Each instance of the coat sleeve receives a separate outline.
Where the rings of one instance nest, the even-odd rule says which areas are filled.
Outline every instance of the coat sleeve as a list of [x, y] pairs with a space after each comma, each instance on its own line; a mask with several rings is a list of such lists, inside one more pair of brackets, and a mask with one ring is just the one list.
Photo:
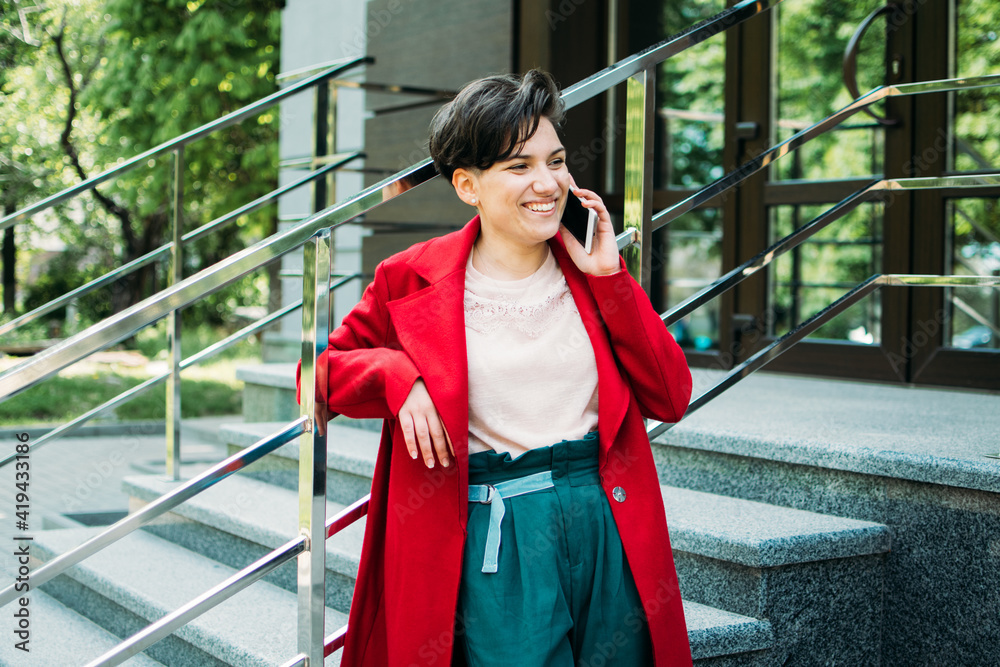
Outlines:
[[[366, 289], [360, 302], [344, 319], [342, 324], [330, 334], [328, 347], [317, 359], [317, 400], [324, 400], [331, 411], [353, 418], [392, 418], [397, 414], [419, 374], [413, 362], [403, 350], [389, 344], [390, 321], [386, 304], [388, 300], [388, 286], [384, 270], [381, 264], [376, 270], [374, 280]], [[301, 361], [297, 373], [298, 399], [301, 403]]]
[[678, 422], [688, 407], [692, 389], [691, 374], [683, 353], [650, 303], [646, 294], [628, 273], [623, 270], [608, 276], [586, 276], [609, 334], [611, 344], [625, 379], [629, 383], [643, 416], [666, 422]]

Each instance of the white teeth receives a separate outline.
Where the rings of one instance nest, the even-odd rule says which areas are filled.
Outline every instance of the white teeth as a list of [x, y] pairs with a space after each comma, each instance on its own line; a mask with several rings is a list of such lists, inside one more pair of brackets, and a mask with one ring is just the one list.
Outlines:
[[553, 210], [555, 206], [555, 202], [554, 201], [543, 204], [539, 203], [530, 203], [525, 205], [528, 209], [537, 212], [547, 212]]

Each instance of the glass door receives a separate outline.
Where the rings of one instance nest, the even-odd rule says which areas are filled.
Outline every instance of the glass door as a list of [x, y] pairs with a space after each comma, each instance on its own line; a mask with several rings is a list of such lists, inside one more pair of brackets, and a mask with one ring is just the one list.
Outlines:
[[[799, 0], [780, 4], [772, 13], [771, 42], [746, 45], [749, 49], [768, 48], [772, 51], [769, 126], [774, 144], [850, 102], [843, 57], [849, 41], [855, 36], [857, 90], [863, 94], [877, 85], [1000, 73], [1000, 6], [981, 0], [939, 0], [883, 7], [879, 0], [845, 3]], [[937, 190], [894, 196], [890, 202], [864, 204], [773, 264], [766, 283], [736, 302], [736, 320], [753, 321], [752, 333], [761, 342], [741, 346], [742, 358], [786, 332], [874, 273], [991, 274], [1000, 270], [1000, 191], [970, 198], [966, 192]], [[891, 98], [868, 115], [857, 114], [833, 131], [778, 161], [770, 170], [758, 206], [741, 209], [738, 223], [747, 235], [776, 240], [875, 179], [995, 171], [1000, 163], [1000, 90], [986, 89], [956, 93]], [[885, 288], [843, 313], [771, 365], [772, 370], [897, 382], [1000, 388], [1000, 298], [995, 288], [928, 289]], [[749, 57], [745, 48], [734, 55]]]
[[[1000, 389], [1000, 289], [968, 287], [915, 294], [906, 355], [910, 360], [910, 380], [921, 383]], [[1000, 275], [1000, 188], [970, 196], [966, 193], [944, 191], [925, 197], [913, 215], [914, 263], [916, 272], [943, 272], [964, 275]], [[1000, 171], [1000, 89], [986, 88], [939, 95], [927, 105], [927, 120], [915, 128], [918, 142], [913, 151], [913, 174], [950, 175]], [[954, 0], [931, 6], [929, 20], [922, 23], [919, 38], [943, 40], [939, 59], [918, 52], [918, 65], [928, 76], [966, 77], [1000, 73], [1000, 5], [990, 0]]]
[[[885, 5], [883, 0], [837, 3], [797, 0], [782, 4], [665, 62], [658, 73], [654, 210], [665, 209], [771, 147], [850, 103], [855, 97], [881, 85], [1000, 73], [1000, 6], [992, 0], [939, 0]], [[711, 281], [875, 180], [995, 170], [1000, 164], [1000, 90], [982, 89], [967, 92], [890, 98], [786, 156], [702, 208], [677, 219], [654, 235], [652, 299], [661, 311], [679, 303]], [[877, 273], [988, 274], [1000, 272], [1000, 188], [995, 192], [923, 191], [895, 195], [889, 203], [865, 203], [718, 300], [673, 326], [673, 331], [693, 365], [727, 369], [803, 322], [862, 281]], [[1000, 298], [996, 289], [887, 288], [852, 307], [768, 366], [771, 370], [879, 381], [1000, 388]], [[628, 49], [633, 53], [724, 9], [723, 0], [666, 3], [661, 0], [629, 0]], [[853, 66], [845, 67], [847, 45], [852, 44]]]
[[[866, 32], [858, 28], [882, 6], [882, 0], [865, 0], [849, 3], [827, 3], [816, 0], [798, 0], [781, 4], [773, 10], [773, 49], [770, 130], [776, 144], [849, 104], [854, 98], [845, 80], [845, 53], [854, 37], [852, 84], [862, 93], [886, 82], [888, 48], [884, 20], [869, 19]], [[885, 205], [879, 201], [863, 204], [772, 264], [762, 300], [752, 312], [766, 341], [792, 330], [871, 275], [884, 272], [894, 261], [886, 244], [888, 223]], [[773, 242], [820, 215], [842, 199], [886, 174], [886, 135], [899, 130], [898, 124], [878, 120], [887, 113], [882, 104], [871, 115], [860, 113], [778, 161], [771, 167], [764, 189], [764, 201], [753, 217], [766, 227], [767, 241]], [[899, 315], [898, 305], [887, 301], [883, 293], [875, 293], [822, 327], [771, 366], [776, 370], [837, 375], [889, 381], [903, 379], [884, 358], [887, 344], [884, 319]]]

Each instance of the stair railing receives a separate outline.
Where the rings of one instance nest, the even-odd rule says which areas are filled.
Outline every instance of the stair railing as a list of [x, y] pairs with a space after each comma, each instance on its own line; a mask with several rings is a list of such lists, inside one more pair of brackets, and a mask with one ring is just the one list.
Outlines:
[[[187, 245], [207, 236], [243, 216], [249, 214], [274, 202], [280, 197], [322, 178], [354, 161], [366, 157], [362, 151], [331, 156], [327, 164], [298, 179], [276, 189], [181, 236], [182, 245]], [[142, 267], [159, 260], [170, 254], [174, 244], [171, 240], [159, 247], [32, 310], [14, 319], [0, 325], [0, 337], [32, 322], [53, 311], [68, 305], [73, 301], [97, 289], [108, 285], [127, 276]]]
[[[170, 371], [166, 371], [144, 381], [138, 385], [122, 392], [102, 404], [91, 409], [72, 420], [32, 440], [29, 451], [33, 452], [50, 442], [71, 432], [88, 421], [101, 415], [129, 401], [141, 393], [166, 381], [170, 375]], [[255, 334], [259, 333], [284, 317], [293, 313], [301, 308], [303, 301], [299, 299], [242, 328], [230, 335], [183, 360], [180, 364], [181, 371], [199, 364]], [[343, 276], [330, 276], [336, 280], [329, 286], [332, 291], [364, 276], [360, 273]], [[16, 459], [16, 451], [0, 458], [0, 469]]]
[[107, 181], [112, 180], [162, 154], [183, 152], [183, 147], [212, 133], [248, 119], [274, 106], [292, 95], [317, 86], [337, 76], [362, 65], [373, 63], [374, 59], [367, 57], [357, 57], [331, 63], [330, 67], [299, 82], [265, 97], [258, 101], [185, 133], [122, 162], [114, 167], [31, 205], [0, 218], [0, 231], [20, 222], [25, 221], [38, 213], [65, 202], [78, 195], [88, 191]]
[[[215, 132], [251, 118], [301, 92], [316, 89], [317, 108], [328, 108], [331, 87], [335, 77], [372, 62], [372, 58], [357, 57], [335, 62], [306, 78], [244, 107], [152, 148], [76, 185], [0, 219], [0, 231], [91, 190], [163, 155], [172, 154], [173, 169], [170, 187], [172, 195], [170, 228], [172, 240], [110, 272], [0, 326], [0, 335], [6, 334], [47, 314], [98, 288], [111, 284], [147, 265], [169, 255], [169, 279], [172, 284], [182, 279], [183, 254], [186, 246], [232, 223], [242, 216], [278, 201], [280, 196], [309, 184], [325, 193], [325, 176], [355, 160], [364, 157], [360, 152], [328, 157], [309, 174], [271, 192], [186, 234], [183, 230], [184, 155], [185, 147]], [[94, 416], [165, 380], [167, 384], [166, 397], [166, 475], [179, 481], [181, 473], [181, 409], [180, 372], [185, 367], [181, 354], [182, 326], [180, 310], [172, 310], [167, 316], [168, 354], [169, 372], [164, 376], [142, 384], [120, 401], [112, 401], [63, 426], [35, 445], [42, 444], [70, 431]], [[317, 114], [317, 136], [326, 139], [328, 113]], [[325, 152], [325, 143], [316, 140], [316, 149]]]
[[[170, 287], [160, 293], [40, 353], [0, 375], [0, 398], [17, 393], [81, 358], [133, 334], [137, 330], [303, 245], [306, 257], [303, 286], [302, 416], [280, 432], [254, 445], [253, 452], [234, 456], [162, 498], [149, 513], [133, 521], [132, 530], [173, 502], [181, 502], [199, 486], [218, 481], [246, 465], [248, 460], [290, 438], [300, 435], [299, 536], [90, 664], [115, 665], [135, 654], [278, 564], [294, 557], [299, 559], [299, 652], [286, 665], [317, 664], [343, 644], [346, 627], [324, 639], [325, 539], [366, 513], [368, 498], [363, 498], [327, 522], [325, 515], [326, 474], [325, 469], [326, 439], [312, 428], [316, 362], [329, 333], [330, 237], [331, 230], [435, 177], [431, 160], [425, 160], [310, 217], [298, 225], [262, 241]], [[778, 3], [746, 1], [671, 40], [615, 64], [565, 91], [566, 107], [571, 107], [627, 81], [629, 102], [626, 145], [626, 231], [619, 236], [619, 245], [631, 253], [630, 268], [640, 279], [646, 272], [650, 250], [648, 240], [653, 228], [649, 164], [652, 127], [648, 119], [654, 82], [653, 65]], [[883, 284], [939, 284], [950, 277], [880, 276], [860, 285], [856, 291], [867, 293]], [[10, 600], [6, 590], [0, 593], [0, 605]], [[47, 576], [59, 574], [52, 567]]]

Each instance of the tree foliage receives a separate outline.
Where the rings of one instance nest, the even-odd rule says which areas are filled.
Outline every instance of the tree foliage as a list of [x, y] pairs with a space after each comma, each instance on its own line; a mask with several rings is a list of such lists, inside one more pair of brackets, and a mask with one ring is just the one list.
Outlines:
[[[0, 131], [1, 153], [31, 170], [31, 190], [20, 195], [18, 207], [44, 197], [273, 92], [279, 53], [280, 2], [260, 0], [154, 0], [138, 3], [128, 0], [54, 0], [30, 17], [39, 44], [2, 44], [0, 54], [13, 65], [4, 69]], [[66, 244], [90, 259], [93, 268], [81, 271], [97, 274], [161, 246], [169, 233], [173, 160], [167, 154], [102, 186], [97, 191], [34, 221], [36, 232], [61, 235]], [[277, 179], [277, 112], [273, 109], [184, 147], [184, 207], [185, 231], [205, 223], [273, 189]], [[275, 211], [266, 209], [241, 219], [185, 252], [186, 273], [205, 267], [275, 228]], [[92, 317], [101, 317], [137, 301], [163, 282], [151, 266], [91, 302]], [[62, 222], [55, 231], [53, 216]], [[25, 246], [27, 227], [19, 244]]]

